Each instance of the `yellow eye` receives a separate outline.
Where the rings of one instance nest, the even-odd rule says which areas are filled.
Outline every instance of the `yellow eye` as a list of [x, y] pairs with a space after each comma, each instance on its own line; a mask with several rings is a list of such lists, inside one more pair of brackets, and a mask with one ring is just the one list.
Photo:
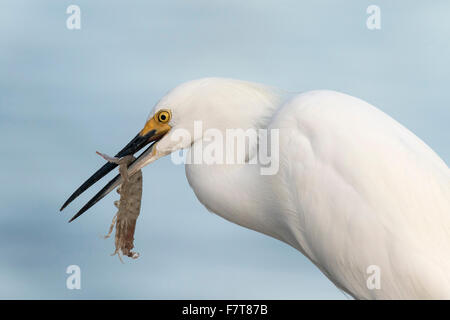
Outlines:
[[159, 122], [162, 123], [167, 123], [170, 119], [170, 112], [166, 110], [162, 110], [158, 112], [156, 117]]

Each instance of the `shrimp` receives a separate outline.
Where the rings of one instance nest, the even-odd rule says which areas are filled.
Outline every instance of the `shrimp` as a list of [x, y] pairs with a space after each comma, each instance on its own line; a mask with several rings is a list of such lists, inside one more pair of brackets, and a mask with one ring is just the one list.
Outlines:
[[141, 205], [143, 180], [141, 170], [140, 170], [131, 176], [128, 176], [127, 166], [136, 159], [131, 155], [126, 156], [122, 158], [111, 157], [105, 154], [99, 152], [95, 152], [108, 161], [119, 165], [119, 173], [121, 174], [123, 181], [121, 185], [117, 189], [117, 191], [120, 195], [120, 200], [114, 202], [114, 204], [118, 209], [118, 210], [113, 219], [108, 233], [105, 238], [109, 238], [115, 226], [116, 230], [115, 237], [115, 250], [112, 255], [118, 254], [119, 259], [123, 262], [121, 255], [122, 254], [136, 260], [139, 256], [139, 253], [131, 251], [134, 247], [134, 236], [137, 219], [140, 213]]

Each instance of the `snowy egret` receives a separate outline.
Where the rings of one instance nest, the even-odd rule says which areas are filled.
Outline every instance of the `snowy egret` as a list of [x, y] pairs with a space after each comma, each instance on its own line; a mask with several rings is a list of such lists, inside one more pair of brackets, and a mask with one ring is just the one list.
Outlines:
[[[144, 127], [130, 143], [118, 153], [117, 158], [132, 154], [151, 144], [128, 168], [130, 175], [161, 157], [183, 148], [192, 148], [203, 140], [203, 135], [182, 143], [172, 136], [178, 128], [193, 133], [193, 122], [201, 120], [205, 128], [215, 128], [221, 132], [229, 128], [279, 129], [279, 169], [274, 175], [261, 175], [257, 165], [186, 164], [186, 176], [198, 199], [207, 209], [230, 221], [281, 240], [297, 249], [307, 257], [339, 288], [358, 299], [423, 298], [450, 298], [450, 173], [446, 163], [428, 146], [403, 126], [375, 107], [357, 98], [339, 92], [320, 90], [293, 95], [265, 85], [223, 78], [205, 78], [184, 83], [172, 90], [156, 104]], [[114, 168], [115, 164], [107, 163], [90, 178], [66, 201], [61, 210], [84, 191]], [[79, 216], [121, 183], [119, 174], [91, 199], [71, 220]], [[247, 161], [258, 146], [253, 145], [246, 149]], [[372, 276], [377, 276], [378, 285], [371, 286]]]

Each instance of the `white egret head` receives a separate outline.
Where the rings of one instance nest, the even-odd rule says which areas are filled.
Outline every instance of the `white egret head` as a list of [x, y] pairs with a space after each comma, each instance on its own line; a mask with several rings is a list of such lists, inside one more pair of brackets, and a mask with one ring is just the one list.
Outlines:
[[[130, 175], [148, 164], [172, 152], [189, 147], [197, 139], [201, 139], [205, 131], [209, 129], [215, 129], [223, 131], [229, 128], [235, 129], [237, 128], [244, 129], [265, 127], [273, 113], [284, 97], [284, 93], [277, 89], [260, 84], [252, 83], [238, 80], [219, 78], [204, 78], [183, 83], [172, 90], [155, 105], [142, 130], [120, 151], [115, 155], [119, 158], [136, 153], [146, 146], [150, 145], [129, 167]], [[62, 206], [61, 210], [87, 189], [117, 166], [112, 163], [107, 163], [90, 177], [87, 181], [76, 190]], [[102, 198], [120, 183], [120, 175], [111, 181], [78, 212], [72, 220], [79, 216]], [[199, 121], [202, 123], [202, 132], [198, 133], [194, 132], [194, 124]], [[184, 132], [188, 138], [180, 139], [180, 132]]]
[[[279, 104], [283, 94], [279, 89], [262, 85], [233, 79], [215, 78], [205, 78], [184, 83], [172, 90], [157, 103], [153, 109], [142, 133], [144, 135], [152, 130], [158, 131], [161, 123], [158, 119], [167, 115], [167, 125], [160, 128], [165, 134], [155, 145], [153, 155], [146, 158], [145, 165], [159, 158], [179, 149], [188, 147], [197, 140], [202, 138], [204, 132], [210, 129], [216, 129], [223, 132], [227, 129], [244, 129], [265, 127], [274, 110]], [[194, 122], [201, 122], [202, 133], [194, 133]], [[180, 141], [180, 131], [185, 131], [190, 139], [184, 139]]]

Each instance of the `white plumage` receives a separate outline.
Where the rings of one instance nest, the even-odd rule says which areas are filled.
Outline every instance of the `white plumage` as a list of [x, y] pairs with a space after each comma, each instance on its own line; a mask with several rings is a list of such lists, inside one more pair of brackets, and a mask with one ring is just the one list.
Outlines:
[[[173, 151], [194, 146], [202, 140], [202, 136], [181, 143], [172, 136], [179, 129], [185, 129], [194, 136], [194, 121], [202, 120], [204, 130], [214, 128], [224, 132], [230, 128], [279, 129], [279, 172], [274, 175], [260, 175], [259, 165], [210, 165], [204, 164], [186, 165], [186, 176], [200, 202], [211, 211], [228, 220], [286, 242], [307, 256], [335, 285], [356, 298], [364, 299], [419, 298], [450, 298], [450, 171], [444, 161], [420, 139], [386, 114], [360, 99], [334, 91], [315, 91], [294, 95], [268, 86], [236, 80], [217, 78], [206, 78], [185, 83], [174, 89], [159, 101], [150, 115], [150, 120], [162, 110], [170, 110], [172, 116], [169, 123], [171, 129], [130, 167], [131, 173]], [[369, 266], [377, 266], [381, 272], [380, 289], [370, 288], [367, 284]], [[259, 146], [253, 145], [247, 149], [247, 159], [254, 157]], [[100, 195], [99, 199], [121, 182], [119, 178]]]
[[[281, 92], [264, 86], [223, 79], [204, 79], [183, 85], [160, 102], [156, 108], [170, 107], [175, 118], [180, 108], [180, 124], [196, 119], [203, 120], [209, 127], [230, 128], [247, 128], [256, 126], [280, 129], [280, 171], [274, 176], [261, 176], [258, 168], [251, 165], [186, 165], [186, 175], [199, 200], [210, 210], [231, 221], [282, 240], [301, 251], [337, 286], [356, 298], [450, 298], [450, 176], [448, 167], [426, 144], [389, 116], [362, 100], [334, 91], [312, 91], [285, 99]], [[379, 266], [381, 273], [381, 288], [370, 290], [367, 285], [367, 268], [371, 265]], [[188, 96], [178, 100], [178, 89]]]

